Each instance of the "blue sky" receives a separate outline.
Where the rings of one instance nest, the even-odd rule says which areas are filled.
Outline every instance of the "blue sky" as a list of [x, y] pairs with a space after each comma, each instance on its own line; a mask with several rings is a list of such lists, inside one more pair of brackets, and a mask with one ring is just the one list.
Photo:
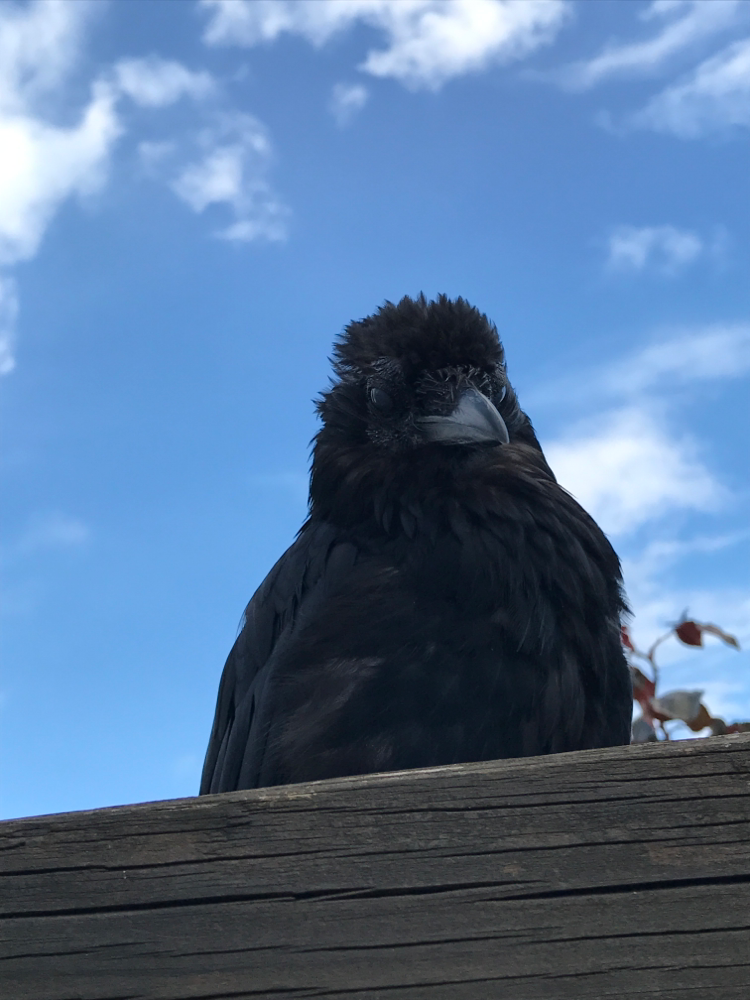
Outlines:
[[[496, 321], [508, 353], [510, 375], [560, 479], [601, 522], [623, 559], [637, 642], [645, 646], [685, 609], [750, 641], [747, 402], [750, 367], [750, 155], [750, 2], [575, 0], [342, 0], [314, 2], [92, 3], [0, 3], [0, 365], [2, 369], [2, 543], [1, 816], [17, 816], [195, 794], [220, 674], [245, 604], [305, 517], [309, 440], [317, 429], [311, 400], [328, 382], [330, 345], [345, 323], [407, 293], [464, 295]], [[705, 688], [708, 707], [730, 719], [750, 719], [750, 657], [711, 641], [703, 651], [664, 645], [663, 688]]]

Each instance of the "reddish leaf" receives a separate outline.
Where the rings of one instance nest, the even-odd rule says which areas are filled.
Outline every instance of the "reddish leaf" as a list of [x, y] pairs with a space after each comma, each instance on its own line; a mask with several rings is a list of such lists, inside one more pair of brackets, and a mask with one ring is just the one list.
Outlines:
[[621, 625], [621, 642], [623, 646], [631, 651], [635, 651], [635, 648], [631, 639], [627, 625]]
[[631, 665], [631, 673], [634, 698], [642, 705], [650, 705], [655, 693], [655, 685], [654, 681], [650, 679], [637, 667]]
[[699, 647], [703, 645], [702, 632], [702, 628], [694, 621], [690, 620], [686, 620], [675, 626], [674, 631], [680, 641], [687, 645]]
[[737, 638], [727, 633], [714, 624], [706, 623], [700, 623], [699, 627], [702, 631], [716, 636], [729, 645], [739, 650], [741, 648]]
[[636, 667], [631, 666], [631, 674], [633, 686], [633, 696], [642, 709], [644, 719], [650, 724], [655, 720], [662, 722], [667, 721], [673, 717], [660, 709], [661, 708], [655, 698], [655, 683]]

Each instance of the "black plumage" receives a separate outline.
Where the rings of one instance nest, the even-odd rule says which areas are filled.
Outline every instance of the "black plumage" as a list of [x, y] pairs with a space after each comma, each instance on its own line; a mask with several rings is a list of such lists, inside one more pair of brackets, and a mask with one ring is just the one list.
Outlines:
[[200, 788], [205, 793], [380, 771], [557, 752], [629, 743], [632, 704], [629, 674], [620, 645], [620, 619], [625, 610], [618, 557], [592, 518], [557, 483], [507, 377], [503, 350], [494, 326], [464, 299], [406, 299], [348, 327], [335, 347], [335, 381], [317, 404], [323, 425], [314, 442], [309, 519], [249, 603], [241, 630], [226, 662]]

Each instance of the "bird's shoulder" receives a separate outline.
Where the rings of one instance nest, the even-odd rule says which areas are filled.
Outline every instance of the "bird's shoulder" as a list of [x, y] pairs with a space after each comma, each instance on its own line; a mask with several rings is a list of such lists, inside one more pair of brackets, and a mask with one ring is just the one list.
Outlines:
[[246, 706], [256, 701], [257, 687], [269, 670], [276, 655], [291, 642], [301, 622], [310, 618], [327, 597], [346, 586], [347, 580], [363, 554], [362, 548], [349, 533], [329, 523], [310, 520], [304, 525], [295, 541], [274, 565], [249, 602], [244, 612], [237, 637], [224, 665], [211, 736], [204, 766], [201, 790], [206, 792], [214, 783], [215, 775], [222, 770], [227, 752], [226, 745], [236, 720]]
[[297, 626], [301, 615], [307, 617], [310, 603], [315, 604], [343, 586], [357, 563], [364, 557], [363, 547], [351, 534], [329, 523], [308, 521], [301, 530], [299, 536], [274, 565], [246, 607], [235, 646], [238, 671], [236, 680], [241, 686], [247, 685], [272, 655], [279, 642], [285, 640]]

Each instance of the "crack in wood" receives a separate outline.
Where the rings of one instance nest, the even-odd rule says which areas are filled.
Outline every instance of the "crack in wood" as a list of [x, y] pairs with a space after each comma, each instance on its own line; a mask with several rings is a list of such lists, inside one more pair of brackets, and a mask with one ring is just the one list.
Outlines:
[[[515, 879], [452, 883], [438, 885], [384, 888], [366, 888], [358, 887], [312, 890], [302, 892], [284, 891], [278, 892], [226, 894], [195, 899], [173, 899], [90, 907], [72, 907], [68, 909], [8, 912], [0, 915], [0, 920], [51, 919], [144, 911], [260, 902], [307, 902], [376, 899], [446, 894], [484, 889], [500, 889], [525, 883]], [[739, 885], [750, 883], [750, 874], [725, 876], [661, 880], [549, 890], [502, 896], [496, 902], [505, 902], [616, 895], [626, 893], [653, 892], [702, 886]]]

